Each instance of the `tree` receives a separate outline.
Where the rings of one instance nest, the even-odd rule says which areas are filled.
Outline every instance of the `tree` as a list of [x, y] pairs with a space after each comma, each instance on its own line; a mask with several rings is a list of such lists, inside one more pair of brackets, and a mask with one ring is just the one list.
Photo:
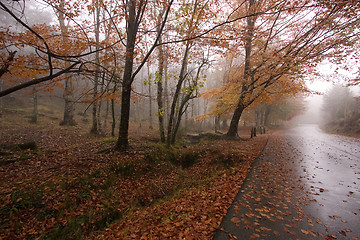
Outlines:
[[[12, 86], [0, 92], [0, 98], [11, 93], [30, 86], [52, 80], [64, 74], [75, 70], [80, 65], [80, 61], [77, 60], [78, 56], [65, 56], [61, 53], [57, 54], [56, 51], [53, 51], [50, 46], [50, 40], [57, 40], [48, 36], [55, 31], [50, 27], [39, 28], [35, 26], [31, 27], [23, 21], [8, 7], [4, 3], [0, 2], [1, 10], [7, 13], [19, 23], [27, 32], [23, 33], [12, 32], [8, 29], [6, 30], [7, 40], [7, 46], [18, 49], [18, 52], [24, 52], [25, 47], [29, 47], [33, 48], [33, 53], [38, 55], [40, 59], [43, 63], [43, 67], [37, 69], [40, 74], [35, 75], [31, 74], [27, 75], [35, 77], [29, 81], [26, 77], [27, 82], [16, 83]], [[19, 68], [24, 68], [24, 61], [29, 53], [25, 51], [25, 55], [19, 56], [17, 60], [12, 59], [12, 64], [6, 68], [12, 68], [11, 75], [21, 75], [24, 69], [18, 73]], [[69, 62], [68, 67], [57, 68], [59, 62]], [[47, 66], [47, 75], [43, 74], [44, 70], [46, 70], [45, 66]], [[79, 68], [77, 71], [82, 72]], [[43, 35], [40, 31], [44, 31]], [[47, 34], [47, 38], [43, 36]], [[81, 46], [80, 42], [77, 46]], [[42, 77], [38, 77], [39, 75], [43, 75]], [[54, 65], [56, 62], [56, 68]]]
[[98, 107], [98, 100], [99, 102], [98, 90], [100, 75], [100, 52], [99, 54], [100, 46], [100, 5], [98, 0], [95, 3], [94, 19], [95, 25], [94, 23], [95, 29], [95, 71], [94, 82], [93, 91], [92, 122], [92, 127], [90, 132], [94, 134], [99, 134], [100, 130], [100, 120], [98, 116], [98, 112], [100, 112], [100, 103], [99, 106], [99, 110]]
[[[189, 101], [198, 96], [198, 89], [201, 84], [201, 77], [200, 75], [204, 66], [208, 63], [208, 58], [201, 47], [201, 46], [195, 51], [196, 43], [192, 40], [188, 40], [184, 42], [185, 47], [181, 48], [183, 52], [179, 74], [177, 78], [176, 86], [171, 105], [167, 129], [167, 137], [166, 142], [168, 146], [175, 143], [177, 133], [180, 126], [182, 116], [186, 111]], [[199, 27], [206, 17], [205, 10], [209, 3], [208, 1], [203, 2], [199, 0], [190, 1], [191, 4], [185, 5], [180, 9], [181, 13], [178, 15], [189, 16], [186, 20], [178, 20], [186, 22], [180, 26], [178, 31], [181, 33], [185, 32], [185, 38], [189, 39], [193, 36], [197, 34], [201, 27]], [[194, 76], [189, 69], [189, 58], [192, 54], [194, 55], [198, 51], [202, 57], [200, 57], [198, 62], [193, 61], [193, 65], [197, 65]]]
[[340, 133], [344, 133], [351, 134], [358, 133], [360, 128], [359, 122], [360, 118], [360, 114], [359, 99], [354, 97], [353, 93], [350, 91], [349, 87], [345, 87], [340, 85], [334, 85], [328, 93], [324, 95], [323, 99], [322, 114], [323, 122], [324, 122], [323, 126], [327, 130], [334, 131]]
[[[6, 59], [1, 59], [2, 64], [0, 70], [0, 92], [4, 91], [3, 90], [3, 82], [1, 78], [3, 74], [4, 74], [9, 71], [8, 70], [11, 63], [13, 62], [16, 51], [10, 51]], [[0, 117], [2, 117], [3, 105], [1, 97], [0, 100]], [[4, 45], [0, 48], [4, 49], [6, 47], [5, 42], [2, 41], [2, 45]], [[2, 38], [3, 40], [3, 37]]]
[[[149, 60], [158, 59], [156, 78], [158, 114], [161, 141], [167, 140], [168, 145], [174, 142], [183, 116], [192, 99], [198, 95], [205, 68], [211, 60], [232, 56], [230, 67], [226, 70], [228, 78], [221, 88], [213, 91], [217, 98], [217, 103], [214, 112], [218, 115], [230, 111], [234, 112], [227, 136], [236, 137], [238, 124], [244, 109], [259, 103], [267, 103], [267, 99], [276, 94], [293, 94], [304, 90], [304, 79], [309, 74], [313, 74], [315, 65], [326, 58], [341, 62], [346, 55], [354, 51], [351, 47], [358, 39], [359, 5], [356, 1], [341, 2], [330, 0], [324, 2], [303, 0], [297, 1], [282, 1], [234, 0], [225, 2], [216, 0], [188, 0], [184, 1], [166, 0], [129, 0], [122, 3], [113, 0], [83, 1], [73, 3], [80, 7], [70, 12], [68, 4], [62, 9], [61, 3], [68, 3], [63, 0], [45, 3], [54, 6], [69, 23], [66, 27], [63, 21], [59, 22], [60, 26], [40, 25], [29, 26], [21, 18], [21, 11], [16, 11], [7, 4], [0, 2], [1, 11], [12, 17], [25, 29], [21, 32], [11, 32], [10, 28], [2, 31], [2, 42], [6, 42], [2, 51], [6, 52], [2, 60], [5, 71], [1, 80], [5, 79], [10, 87], [0, 92], [0, 97], [23, 88], [40, 83], [48, 83], [37, 87], [50, 89], [60, 85], [61, 77], [71, 77], [75, 74], [95, 83], [92, 89], [78, 89], [93, 105], [93, 132], [99, 132], [100, 102], [104, 99], [111, 99], [114, 110], [115, 99], [121, 97], [121, 117], [119, 127], [119, 136], [114, 148], [118, 150], [127, 150], [131, 100], [134, 80], [145, 64], [151, 66]], [[37, 57], [36, 66], [31, 69], [26, 63], [30, 52], [24, 53], [26, 48]], [[171, 82], [166, 69], [168, 65], [176, 72], [175, 82]], [[8, 62], [9, 53], [19, 51], [12, 60]], [[167, 103], [171, 93], [175, 93], [170, 104], [163, 104], [165, 98]], [[167, 131], [165, 135], [164, 115], [168, 118]], [[25, 79], [20, 70], [26, 69], [28, 73]], [[157, 58], [150, 59], [154, 52], [158, 53]], [[78, 22], [80, 14], [85, 19]], [[169, 87], [174, 87], [174, 92], [170, 91]], [[95, 22], [91, 17], [94, 13]], [[166, 105], [171, 105], [169, 111]]]
[[[255, 16], [248, 16], [247, 19], [247, 26], [245, 36], [245, 51], [244, 74], [243, 76], [244, 84], [242, 84], [241, 89], [242, 92], [247, 92], [248, 90], [253, 91], [249, 87], [249, 83], [254, 80], [254, 74], [251, 68], [251, 59], [252, 43], [254, 35]], [[234, 137], [238, 136], [237, 134], [238, 124], [240, 120], [241, 115], [246, 106], [245, 101], [245, 95], [241, 94], [239, 98], [238, 103], [234, 112], [227, 135], [230, 137]], [[249, 0], [248, 6], [248, 10], [250, 15], [254, 14], [255, 6], [255, 0]]]
[[351, 116], [353, 111], [355, 110], [354, 106], [355, 100], [349, 88], [340, 85], [336, 85], [324, 96], [323, 105], [322, 109], [324, 114], [324, 120], [327, 122], [337, 121], [342, 119], [347, 120]]
[[[164, 115], [165, 111], [164, 106], [163, 91], [164, 67], [165, 63], [164, 50], [162, 44], [162, 36], [160, 36], [159, 41], [160, 46], [158, 48], [158, 71], [156, 75], [157, 89], [157, 100], [158, 110], [157, 114], [159, 123], [159, 130], [160, 138], [161, 142], [165, 143], [165, 138], [164, 119]], [[165, 13], [162, 9], [158, 15], [157, 23], [159, 27], [160, 26], [162, 15]], [[158, 27], [156, 32], [160, 33], [160, 28]]]
[[[351, 50], [350, 47], [359, 37], [356, 27], [359, 22], [359, 17], [354, 15], [350, 18], [344, 15], [341, 4], [335, 4], [332, 9], [325, 8], [320, 5], [309, 4], [307, 1], [281, 4], [277, 5], [270, 16], [260, 15], [264, 8], [268, 8], [267, 4], [274, 5], [272, 1], [264, 3], [248, 0], [247, 11], [250, 13], [245, 26], [245, 33], [244, 41], [245, 57], [242, 74], [236, 78], [237, 83], [235, 88], [239, 89], [238, 99], [227, 136], [236, 138], [239, 120], [244, 109], [254, 103], [254, 101], [268, 91], [276, 83], [291, 81], [291, 86], [302, 85], [306, 75], [314, 71], [314, 66], [326, 57], [331, 57], [338, 60], [342, 59], [345, 52]], [[258, 25], [254, 24], [258, 21]]]
[[[73, 90], [73, 86], [70, 74], [66, 74], [65, 77], [65, 84], [63, 96], [65, 105], [64, 106], [64, 112], [63, 119], [60, 125], [66, 125], [71, 126], [76, 125], [76, 123], [74, 119], [74, 107]], [[67, 42], [68, 41], [67, 36], [67, 28], [65, 24], [65, 1], [61, 0], [57, 11], [61, 34], [64, 45], [68, 45]], [[69, 65], [67, 62], [66, 66], [68, 67]]]
[[134, 0], [129, 0], [126, 5], [126, 11], [127, 15], [126, 24], [126, 43], [125, 64], [123, 76], [122, 92], [121, 111], [121, 117], [119, 129], [119, 134], [118, 139], [114, 148], [123, 151], [128, 149], [128, 131], [129, 127], [130, 107], [131, 87], [136, 75], [141, 69], [157, 45], [165, 25], [173, 0], [171, 0], [165, 5], [167, 5], [165, 13], [163, 18], [161, 22], [160, 30], [157, 34], [153, 44], [147, 53], [137, 69], [133, 72], [134, 59], [134, 55], [136, 39], [138, 33], [139, 27], [143, 19], [146, 9], [147, 5], [147, 1], [142, 1], [138, 2]]

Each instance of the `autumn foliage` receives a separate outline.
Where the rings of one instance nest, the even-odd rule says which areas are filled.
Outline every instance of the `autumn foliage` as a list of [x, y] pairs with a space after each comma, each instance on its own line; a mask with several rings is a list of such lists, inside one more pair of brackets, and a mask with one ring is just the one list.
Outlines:
[[[114, 138], [97, 138], [81, 131], [63, 127], [53, 130], [22, 123], [15, 127], [7, 124], [1, 124], [2, 136], [8, 139], [7, 144], [1, 145], [2, 160], [1, 173], [1, 199], [0, 203], [1, 225], [1, 237], [5, 239], [19, 239], [35, 237], [52, 238], [63, 237], [74, 239], [84, 237], [98, 239], [107, 239], [113, 237], [124, 239], [155, 238], [210, 238], [219, 225], [222, 218], [249, 170], [252, 162], [265, 145], [267, 135], [242, 143], [226, 140], [208, 140], [199, 145], [181, 149], [168, 149], [162, 144], [150, 143], [155, 133], [131, 130], [139, 137], [131, 140], [136, 148], [126, 156], [118, 153], [106, 154], [97, 153], [113, 143]], [[38, 148], [18, 149], [19, 139], [15, 138], [14, 131], [25, 141], [35, 141]]]
[[[260, 126], [265, 132], [265, 126], [287, 121], [303, 110], [302, 97], [309, 93], [306, 83], [320, 76], [316, 66], [326, 61], [339, 65], [359, 61], [359, 42], [360, 1], [260, 0], [129, 0], [125, 1], [103, 0], [84, 1], [55, 0], [51, 1], [1, 1], [0, 52], [0, 111], [1, 131], [0, 154], [1, 162], [0, 238], [14, 239], [35, 238], [112, 238], [137, 239], [165, 238], [210, 239], [248, 172], [252, 162], [263, 148], [268, 135], [241, 142], [233, 140], [249, 138], [249, 130], [244, 136], [238, 123]], [[52, 97], [62, 99], [63, 118], [38, 104], [38, 95], [46, 101]], [[15, 111], [10, 105], [20, 99], [32, 103], [33, 125], [19, 119], [17, 113], [30, 114], [21, 103]], [[32, 22], [30, 8], [40, 6], [49, 14], [47, 22]], [[188, 130], [199, 139], [198, 144], [190, 147], [186, 140]], [[204, 132], [216, 140], [201, 140]], [[357, 85], [360, 81], [356, 77], [349, 84]], [[111, 119], [111, 137], [103, 137], [108, 134]], [[347, 65], [344, 70], [358, 72]], [[209, 133], [209, 129], [213, 129], [215, 120], [215, 134]], [[158, 124], [153, 124], [153, 118], [158, 120]], [[217, 126], [223, 120], [222, 128]]]

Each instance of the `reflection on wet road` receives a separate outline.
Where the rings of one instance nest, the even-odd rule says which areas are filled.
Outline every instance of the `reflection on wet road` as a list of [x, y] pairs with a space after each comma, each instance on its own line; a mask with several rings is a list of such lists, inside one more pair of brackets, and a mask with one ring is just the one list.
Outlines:
[[310, 190], [309, 192], [316, 201], [316, 204], [311, 204], [306, 207], [305, 210], [321, 219], [324, 224], [329, 226], [328, 230], [335, 233], [343, 233], [344, 229], [358, 232], [354, 236], [360, 236], [360, 142], [357, 140], [340, 136], [325, 134], [315, 125], [302, 125], [286, 133], [288, 143], [296, 149], [300, 153], [299, 157], [302, 158], [298, 162], [298, 169], [299, 173]]
[[316, 125], [302, 125], [292, 129], [270, 135], [268, 144], [263, 153], [255, 163], [252, 170], [228, 211], [213, 239], [349, 239], [360, 240], [360, 141], [356, 139], [323, 133]]

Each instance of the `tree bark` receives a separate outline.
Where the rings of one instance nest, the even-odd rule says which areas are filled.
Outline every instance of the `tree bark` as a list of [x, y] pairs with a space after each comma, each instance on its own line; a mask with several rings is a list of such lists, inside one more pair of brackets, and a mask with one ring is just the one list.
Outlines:
[[104, 123], [103, 125], [105, 130], [107, 127], [107, 123], [109, 114], [110, 102], [109, 100], [106, 100], [106, 106], [104, 118]]
[[255, 112], [255, 126], [257, 127], [261, 126], [262, 112], [262, 107], [263, 109], [262, 105], [260, 105], [256, 107]]
[[[0, 119], [3, 115], [3, 100], [0, 96]], [[3, 88], [3, 82], [1, 78], [1, 75], [0, 78], [0, 92], [2, 92]]]
[[76, 125], [76, 121], [74, 119], [74, 104], [72, 90], [73, 92], [72, 82], [70, 79], [66, 78], [65, 80], [64, 99], [65, 104], [64, 106], [64, 110], [63, 121], [59, 124], [62, 125], [70, 126], [74, 126]]
[[167, 135], [167, 146], [170, 146], [172, 143], [173, 134], [175, 127], [174, 123], [175, 121], [176, 108], [178, 101], [182, 85], [185, 79], [188, 60], [188, 56], [190, 49], [190, 44], [188, 40], [187, 42], [182, 62], [181, 71], [180, 69], [179, 79], [176, 88], [171, 107], [169, 118], [168, 128]]
[[[135, 76], [140, 71], [155, 48], [160, 37], [168, 17], [173, 0], [170, 0], [161, 26], [159, 32], [153, 45], [149, 50], [143, 60], [137, 68], [133, 74], [134, 49], [139, 25], [142, 20], [143, 14], [146, 7], [147, 1], [143, 1], [129, 0], [127, 3], [127, 22], [126, 26], [127, 34], [127, 38], [125, 60], [125, 64], [123, 76], [122, 100], [121, 105], [121, 116], [119, 132], [119, 136], [117, 142], [114, 147], [117, 150], [124, 151], [128, 149], [128, 136], [129, 120], [130, 106], [131, 86]], [[136, 8], [138, 2], [138, 14], [136, 14]]]
[[[114, 136], [115, 136], [115, 128], [116, 124], [115, 111], [115, 101], [113, 97], [111, 100], [111, 106], [112, 122], [111, 135]], [[117, 87], [116, 82], [114, 84], [113, 92], [114, 94], [117, 90]]]
[[[182, 99], [180, 100], [178, 104], [178, 108], [176, 113], [176, 117], [174, 119], [174, 127], [172, 131], [170, 137], [171, 135], [170, 143], [173, 144], [175, 143], [177, 133], [180, 126], [181, 120], [185, 112], [186, 120], [187, 118], [187, 110], [189, 105], [189, 101], [197, 96], [197, 90], [195, 95], [193, 95], [193, 93], [197, 86], [201, 71], [202, 67], [206, 64], [206, 60], [204, 59], [202, 64], [198, 67], [196, 76], [192, 83], [189, 83], [189, 88], [187, 92], [182, 95]], [[184, 125], [185, 130], [186, 132], [186, 121]]]
[[215, 116], [215, 133], [216, 133], [220, 132], [221, 128], [220, 124], [221, 116], [220, 114], [219, 114]]
[[148, 85], [149, 101], [149, 129], [153, 129], [153, 125], [152, 110], [152, 97], [151, 86], [150, 71], [149, 64], [147, 64], [148, 80], [149, 80]]
[[127, 39], [125, 59], [125, 66], [123, 76], [122, 96], [121, 109], [121, 118], [119, 128], [119, 135], [115, 147], [116, 150], [125, 151], [128, 149], [128, 131], [129, 127], [130, 105], [131, 90], [133, 66], [134, 50], [135, 44], [138, 26], [136, 22], [136, 0], [130, 0], [128, 3], [128, 11], [127, 34]]
[[[72, 126], [76, 125], [76, 123], [74, 119], [74, 113], [75, 109], [74, 109], [73, 88], [72, 81], [69, 74], [65, 74], [65, 86], [63, 95], [64, 101], [64, 110], [63, 119], [60, 123], [60, 125]], [[61, 0], [60, 5], [61, 11], [59, 11], [59, 21], [62, 38], [64, 42], [64, 45], [67, 41], [67, 29], [65, 25], [65, 21], [64, 14], [62, 11], [64, 10], [65, 1]]]
[[153, 121], [152, 114], [153, 116], [152, 109], [152, 98], [151, 87], [150, 82], [148, 87], [149, 95], [149, 129], [153, 129]]
[[[102, 132], [101, 115], [102, 104], [103, 102], [101, 98], [100, 98], [98, 103], [97, 118], [98, 128], [98, 132], [100, 133]], [[104, 90], [105, 82], [105, 73], [103, 73], [102, 76], [102, 80], [100, 86], [100, 94], [103, 94]], [[100, 61], [99, 62], [100, 64]]]
[[99, 71], [100, 58], [99, 53], [99, 45], [100, 39], [99, 41], [100, 20], [100, 11], [99, 6], [97, 6], [95, 11], [95, 38], [96, 44], [95, 48], [96, 50], [95, 57], [95, 61], [96, 65], [94, 81], [93, 94], [93, 98], [92, 119], [92, 127], [90, 132], [93, 134], [99, 134], [99, 121], [97, 112], [98, 110], [98, 94], [99, 76], [100, 72]]
[[174, 144], [176, 140], [176, 136], [180, 126], [181, 120], [181, 119], [183, 115], [186, 111], [188, 106], [187, 104], [191, 97], [191, 93], [187, 95], [182, 99], [182, 100], [179, 107], [178, 113], [174, 122], [175, 122], [175, 125], [171, 135], [170, 143], [173, 144]]
[[[158, 54], [159, 59], [157, 88], [157, 98], [158, 110], [159, 130], [161, 142], [165, 142], [164, 120], [164, 116], [165, 110], [163, 104], [163, 85], [164, 65], [164, 54], [163, 47], [161, 44], [159, 47], [159, 56]], [[159, 26], [157, 30], [159, 34], [160, 28], [160, 21], [158, 21]], [[159, 44], [163, 43], [162, 42], [162, 38], [159, 39]], [[160, 19], [162, 14], [159, 14], [159, 19]]]
[[[234, 138], [238, 137], [238, 126], [242, 113], [246, 106], [245, 107], [244, 101], [244, 97], [242, 94], [248, 90], [248, 83], [249, 79], [251, 81], [252, 76], [251, 67], [251, 56], [252, 44], [252, 40], [254, 33], [254, 29], [255, 21], [254, 16], [249, 16], [251, 17], [247, 17], [247, 33], [245, 45], [245, 55], [244, 74], [243, 78], [244, 82], [242, 86], [242, 93], [240, 93], [240, 95], [237, 106], [234, 112], [227, 135], [229, 137]], [[251, 13], [253, 7], [255, 3], [255, 0], [248, 0], [249, 2], [249, 10]]]
[[37, 123], [38, 117], [38, 97], [35, 86], [33, 89], [34, 92], [33, 97], [33, 112], [31, 120], [32, 123]]
[[243, 105], [243, 100], [241, 97], [238, 102], [237, 106], [235, 110], [232, 118], [231, 121], [229, 129], [226, 135], [231, 138], [235, 138], [238, 137], [238, 126], [242, 113], [245, 108], [244, 103]]
[[[131, 85], [124, 85], [122, 89], [122, 93], [121, 112], [121, 116], [119, 128], [119, 136], [117, 142], [115, 146], [115, 149], [122, 151], [126, 151], [128, 148], [128, 133], [129, 125], [130, 107], [131, 87]], [[125, 75], [124, 78], [125, 80]]]
[[169, 107], [168, 109], [169, 103], [169, 99], [168, 82], [168, 69], [167, 58], [166, 51], [162, 51], [164, 52], [164, 85], [165, 83], [164, 90], [164, 103], [165, 119], [164, 128], [166, 128], [165, 123], [167, 123], [169, 119]]

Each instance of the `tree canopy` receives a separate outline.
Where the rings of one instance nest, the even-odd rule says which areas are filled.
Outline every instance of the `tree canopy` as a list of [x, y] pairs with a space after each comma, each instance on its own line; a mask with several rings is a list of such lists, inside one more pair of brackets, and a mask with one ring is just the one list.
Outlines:
[[[158, 89], [157, 100], [160, 125], [164, 125], [162, 115], [171, 116], [167, 126], [168, 138], [175, 138], [179, 123], [188, 106], [191, 99], [199, 96], [201, 85], [199, 79], [206, 79], [206, 71], [219, 72], [223, 70], [223, 79], [217, 79], [216, 88], [209, 90], [202, 95], [217, 102], [207, 115], [215, 115], [232, 112], [233, 116], [228, 133], [229, 137], [236, 137], [238, 124], [243, 110], [254, 104], [269, 103], [291, 95], [307, 92], [306, 81], [312, 76], [318, 74], [316, 68], [318, 64], [325, 60], [338, 64], [345, 62], [350, 56], [357, 60], [359, 55], [357, 45], [359, 41], [360, 5], [359, 1], [313, 1], [305, 0], [295, 1], [285, 0], [281, 1], [233, 0], [229, 1], [209, 0], [140, 0], [118, 1], [109, 0], [79, 1], [62, 0], [54, 1], [44, 1], [40, 3], [53, 11], [56, 21], [32, 25], [28, 23], [25, 10], [31, 2], [23, 1], [12, 1], [0, 2], [0, 10], [7, 18], [16, 22], [16, 27], [4, 22], [0, 30], [1, 66], [0, 77], [3, 87], [0, 93], [0, 97], [36, 84], [40, 89], [51, 92], [55, 88], [65, 88], [64, 96], [74, 91], [80, 92], [83, 99], [93, 104], [93, 119], [98, 115], [97, 110], [101, 104], [101, 99], [121, 100], [121, 116], [118, 139], [115, 149], [126, 150], [128, 146], [128, 131], [131, 101], [134, 82], [142, 71], [145, 65], [152, 67], [158, 64], [157, 83]], [[92, 81], [93, 87], [81, 87], [75, 90], [71, 82], [75, 81]], [[164, 102], [171, 94], [172, 104]], [[98, 123], [94, 121], [93, 127], [97, 133]], [[171, 79], [169, 69], [173, 69], [175, 73]], [[359, 84], [356, 79], [350, 84]], [[225, 61], [227, 66], [219, 65]], [[160, 136], [165, 137], [163, 129]], [[166, 85], [168, 80], [174, 82]], [[70, 80], [64, 83], [64, 79]]]

